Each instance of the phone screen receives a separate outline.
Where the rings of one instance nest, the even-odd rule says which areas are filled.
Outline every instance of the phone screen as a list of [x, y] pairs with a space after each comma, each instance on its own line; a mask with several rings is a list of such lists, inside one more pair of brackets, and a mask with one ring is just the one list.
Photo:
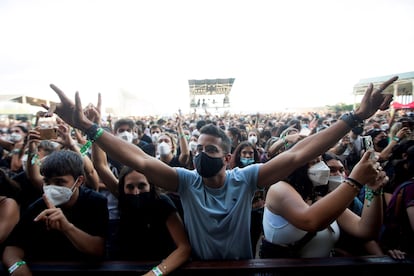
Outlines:
[[373, 141], [371, 136], [363, 136], [363, 144], [364, 154], [367, 151], [371, 150], [373, 151], [370, 157], [371, 159], [375, 159], [374, 148]]
[[57, 137], [57, 132], [55, 128], [43, 128], [39, 129], [40, 134], [40, 138], [43, 140], [47, 140], [56, 139]]

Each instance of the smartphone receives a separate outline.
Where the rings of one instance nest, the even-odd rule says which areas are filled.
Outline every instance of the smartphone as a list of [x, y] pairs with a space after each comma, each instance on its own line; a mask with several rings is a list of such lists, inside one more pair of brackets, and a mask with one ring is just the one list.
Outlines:
[[305, 136], [310, 136], [308, 135], [312, 132], [311, 131], [310, 129], [306, 127], [302, 127], [300, 132], [299, 133], [300, 135]]
[[372, 153], [370, 157], [371, 159], [375, 159], [374, 147], [372, 137], [368, 135], [369, 136], [362, 136], [363, 142], [363, 148], [364, 152], [366, 152], [370, 150], [372, 150]]
[[57, 129], [55, 128], [40, 128], [39, 131], [40, 135], [40, 139], [43, 140], [47, 140], [56, 139], [57, 137]]
[[413, 125], [414, 125], [412, 122], [408, 121], [402, 121], [402, 127], [406, 127], [410, 129], [411, 130], [413, 129]]

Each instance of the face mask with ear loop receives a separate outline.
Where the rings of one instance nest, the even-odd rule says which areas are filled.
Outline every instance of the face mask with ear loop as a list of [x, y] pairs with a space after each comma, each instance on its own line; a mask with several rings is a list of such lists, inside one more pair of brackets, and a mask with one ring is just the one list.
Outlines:
[[43, 184], [43, 190], [48, 199], [54, 206], [58, 206], [68, 202], [72, 196], [73, 195], [73, 191], [75, 187], [78, 180], [78, 177], [72, 187], [73, 188], [64, 187], [66, 186], [48, 185]]
[[254, 145], [256, 144], [258, 139], [256, 138], [258, 137], [253, 135], [248, 137], [248, 141]]
[[330, 170], [326, 163], [322, 161], [321, 161], [311, 166], [308, 170], [308, 176], [311, 181], [312, 182], [314, 187], [316, 186], [327, 185], [328, 183], [329, 178], [330, 174]]

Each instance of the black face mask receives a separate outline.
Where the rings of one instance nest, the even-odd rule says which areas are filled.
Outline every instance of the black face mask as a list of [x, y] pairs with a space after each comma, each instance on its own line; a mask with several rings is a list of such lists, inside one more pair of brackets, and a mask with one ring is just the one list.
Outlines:
[[145, 192], [137, 195], [131, 194], [125, 194], [121, 200], [122, 206], [124, 209], [132, 211], [133, 210], [139, 210], [144, 212], [146, 209], [150, 208], [155, 199], [153, 198], [152, 197], [150, 192]]
[[195, 156], [194, 161], [197, 172], [203, 177], [208, 178], [214, 176], [221, 170], [224, 165], [222, 158], [216, 158], [208, 156], [205, 152], [200, 152], [199, 154]]
[[388, 138], [383, 138], [377, 142], [377, 146], [380, 148], [384, 149], [386, 146], [387, 148], [387, 146], [389, 142], [388, 143]]

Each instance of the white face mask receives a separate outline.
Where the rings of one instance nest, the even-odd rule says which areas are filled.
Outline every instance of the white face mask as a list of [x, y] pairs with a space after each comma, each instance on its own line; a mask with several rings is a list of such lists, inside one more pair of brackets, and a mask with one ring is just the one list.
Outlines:
[[193, 141], [190, 141], [189, 144], [190, 151], [195, 152], [197, 148], [197, 142]]
[[153, 143], [156, 143], [158, 140], [158, 138], [160, 134], [156, 132], [155, 131], [152, 135], [151, 133], [151, 138]]
[[341, 175], [335, 175], [333, 176], [329, 176], [328, 185], [328, 192], [330, 192], [337, 188], [344, 180], [344, 177]]
[[169, 154], [170, 154], [171, 150], [171, 149], [170, 145], [165, 142], [161, 142], [158, 146], [158, 152], [160, 155], [161, 156], [165, 156]]
[[22, 135], [18, 133], [14, 132], [10, 134], [10, 138], [9, 138], [11, 142], [17, 142], [21, 140], [22, 139]]
[[77, 181], [76, 179], [75, 183], [72, 188], [64, 187], [65, 186], [49, 185], [43, 185], [43, 190], [48, 199], [54, 206], [58, 206], [63, 204], [69, 201], [73, 193], [73, 190], [72, 190], [75, 185]]
[[251, 135], [253, 136], [249, 136], [248, 139], [248, 141], [253, 144], [256, 144], [257, 142], [257, 136]]
[[117, 137], [118, 137], [127, 141], [130, 143], [132, 143], [133, 139], [133, 135], [132, 133], [127, 131], [124, 131], [120, 133], [117, 133]]
[[327, 184], [329, 179], [330, 171], [329, 167], [322, 161], [321, 161], [311, 166], [308, 170], [308, 176], [312, 182], [314, 186], [326, 185]]

